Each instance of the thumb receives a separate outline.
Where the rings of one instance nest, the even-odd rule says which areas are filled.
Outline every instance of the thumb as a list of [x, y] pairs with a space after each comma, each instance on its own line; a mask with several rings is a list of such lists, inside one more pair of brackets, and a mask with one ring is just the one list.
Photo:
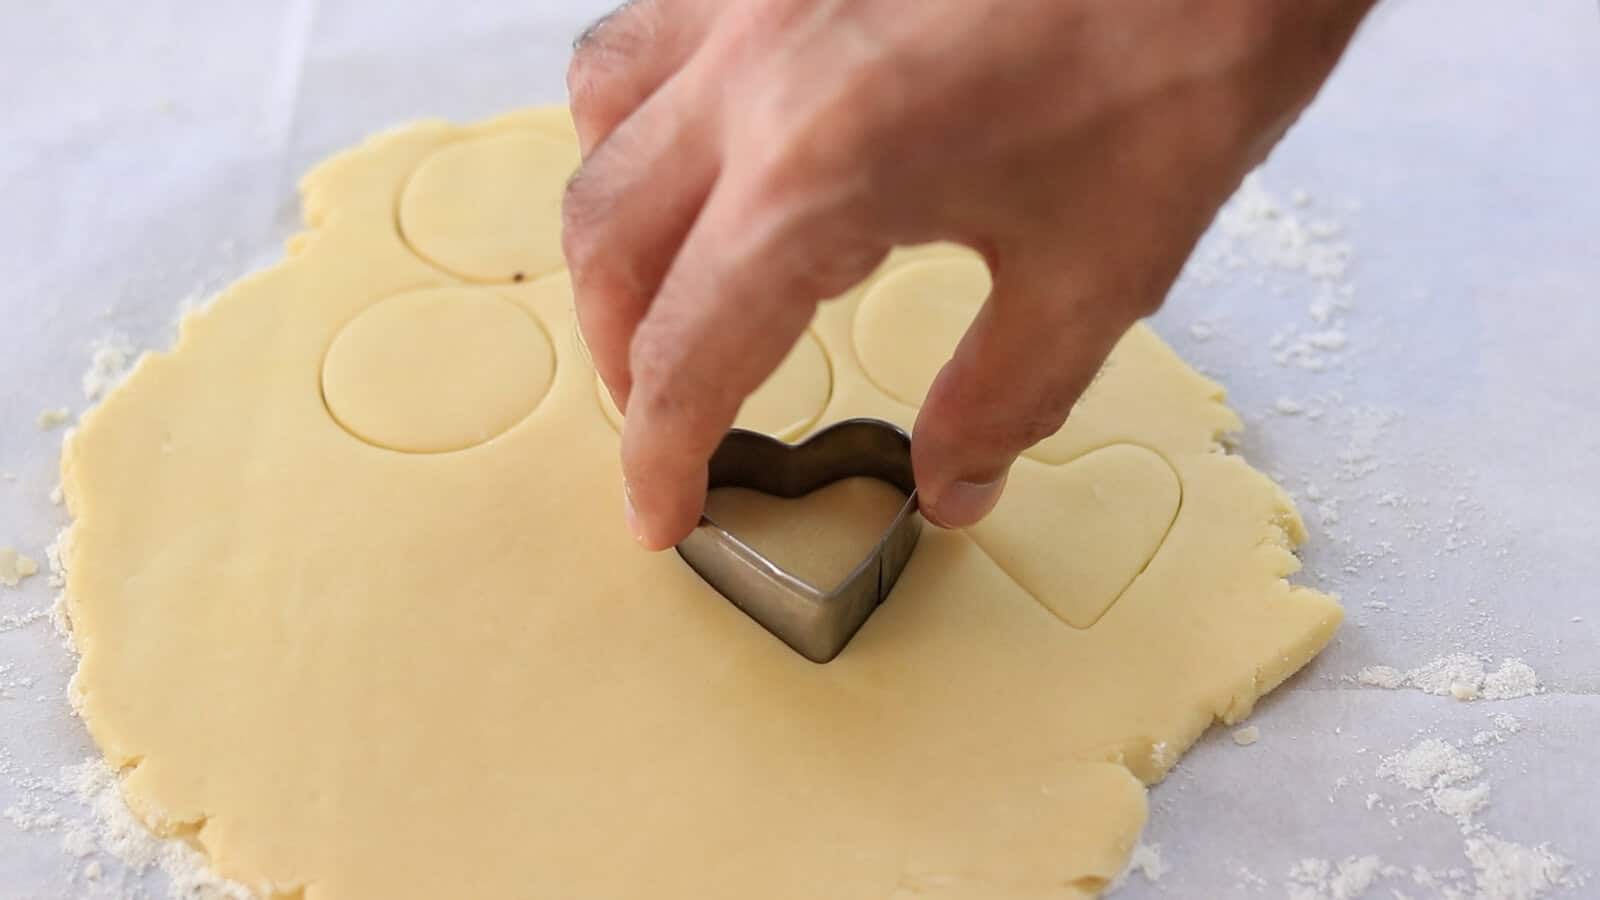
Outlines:
[[951, 529], [969, 526], [984, 518], [1000, 499], [1010, 467], [1020, 453], [1059, 430], [1080, 395], [1091, 382], [1118, 339], [1139, 317], [1139, 303], [1104, 299], [1103, 293], [1073, 291], [1074, 276], [1057, 268], [1032, 270], [997, 266], [992, 293], [932, 385], [913, 429], [912, 455], [922, 512], [934, 524]]

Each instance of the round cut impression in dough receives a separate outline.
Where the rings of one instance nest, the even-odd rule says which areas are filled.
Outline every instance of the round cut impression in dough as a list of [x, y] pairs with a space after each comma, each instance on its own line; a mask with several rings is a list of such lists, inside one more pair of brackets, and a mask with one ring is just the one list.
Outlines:
[[325, 356], [321, 385], [329, 413], [351, 434], [378, 447], [413, 453], [435, 453], [465, 449], [495, 438], [524, 418], [545, 397], [555, 369], [552, 345], [540, 324], [510, 300], [482, 288], [442, 288], [412, 292], [389, 298], [364, 311], [339, 332]]
[[456, 142], [433, 154], [416, 169], [401, 196], [398, 219], [402, 235], [418, 254], [446, 271], [475, 282], [503, 283], [524, 281], [553, 272], [564, 264], [560, 246], [560, 208], [567, 179], [579, 162], [575, 148], [539, 134], [520, 132]]
[[863, 298], [855, 319], [853, 340], [863, 369], [880, 389], [901, 402], [914, 407], [921, 405], [936, 375], [953, 354], [957, 344], [991, 290], [990, 272], [974, 253], [913, 262], [884, 276]]

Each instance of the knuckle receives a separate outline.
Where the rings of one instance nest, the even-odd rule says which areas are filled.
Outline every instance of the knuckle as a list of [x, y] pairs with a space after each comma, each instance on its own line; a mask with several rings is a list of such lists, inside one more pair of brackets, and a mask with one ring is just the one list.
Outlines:
[[886, 144], [883, 137], [897, 128], [903, 116], [903, 77], [896, 64], [886, 57], [875, 57], [842, 65], [838, 72], [821, 79], [795, 78], [787, 71], [774, 78], [756, 80], [738, 123], [737, 142], [750, 150], [773, 189], [798, 188], [823, 179], [839, 179], [866, 171], [881, 154], [872, 151]]
[[569, 267], [577, 274], [585, 274], [594, 269], [601, 258], [609, 200], [602, 183], [605, 179], [594, 176], [590, 163], [577, 172], [568, 182], [563, 195], [561, 214], [562, 220], [562, 245]]
[[611, 101], [615, 85], [629, 63], [651, 41], [653, 29], [650, 16], [654, 15], [652, 4], [630, 2], [624, 4], [591, 25], [577, 40], [566, 73], [566, 83], [574, 116], [581, 120], [589, 116], [604, 113]]
[[632, 341], [629, 358], [633, 386], [629, 398], [629, 415], [642, 408], [660, 442], [671, 444], [686, 453], [709, 453], [737, 412], [737, 400], [730, 401], [716, 379], [708, 377], [695, 366], [682, 342], [659, 338], [641, 328]]
[[688, 356], [684, 341], [665, 338], [659, 328], [650, 327], [648, 323], [636, 331], [629, 348], [629, 363], [632, 376], [641, 400], [670, 413], [689, 403], [698, 394], [688, 364]]
[[1065, 420], [1065, 412], [1038, 410], [1028, 412], [1018, 418], [1007, 426], [1002, 435], [1006, 449], [1020, 451], [1036, 444], [1054, 435], [1062, 426]]
[[562, 207], [562, 245], [569, 267], [576, 272], [588, 270], [594, 259], [596, 242], [589, 224], [593, 217], [589, 212], [590, 201], [581, 174], [569, 181], [564, 195]]
[[1076, 395], [1046, 390], [1021, 407], [997, 408], [993, 402], [971, 401], [957, 404], [961, 411], [956, 414], [942, 416], [940, 423], [944, 432], [939, 437], [953, 444], [971, 447], [986, 456], [1019, 453], [1052, 436], [1060, 430]]
[[1063, 424], [1064, 417], [1040, 411], [1029, 411], [1004, 419], [962, 428], [958, 440], [975, 445], [987, 456], [1019, 453], [1054, 435]]
[[606, 63], [606, 53], [593, 43], [579, 44], [568, 65], [565, 80], [573, 115], [580, 119], [591, 114], [601, 99], [610, 66]]

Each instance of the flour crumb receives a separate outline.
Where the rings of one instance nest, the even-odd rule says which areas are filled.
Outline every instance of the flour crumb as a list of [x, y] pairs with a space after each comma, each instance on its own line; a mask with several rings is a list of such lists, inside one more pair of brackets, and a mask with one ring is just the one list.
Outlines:
[[1292, 900], [1355, 900], [1365, 895], [1380, 878], [1393, 877], [1402, 873], [1397, 868], [1385, 866], [1377, 856], [1348, 857], [1336, 865], [1325, 859], [1306, 858], [1296, 863], [1290, 868], [1288, 896]]
[[1189, 332], [1192, 339], [1198, 342], [1204, 342], [1208, 341], [1215, 336], [1215, 328], [1211, 324], [1204, 322], [1194, 322], [1189, 327]]
[[1494, 728], [1476, 732], [1471, 739], [1472, 744], [1479, 747], [1504, 743], [1509, 736], [1520, 732], [1523, 727], [1522, 721], [1513, 715], [1502, 713], [1497, 713], [1490, 716]]
[[1459, 653], [1439, 657], [1419, 667], [1404, 672], [1392, 667], [1379, 665], [1363, 667], [1357, 674], [1356, 681], [1363, 686], [1393, 689], [1408, 687], [1438, 696], [1449, 696], [1461, 701], [1514, 699], [1536, 694], [1541, 686], [1537, 674], [1525, 661], [1513, 658], [1504, 659], [1496, 670], [1489, 671], [1481, 658]]
[[75, 825], [67, 829], [63, 836], [61, 844], [64, 852], [78, 859], [82, 859], [91, 855], [96, 852], [96, 844], [94, 832], [88, 827], [80, 825]]
[[65, 569], [63, 557], [67, 542], [70, 538], [70, 526], [60, 530], [52, 543], [46, 547], [45, 553], [49, 572], [47, 582], [51, 587], [60, 588], [65, 587]]
[[1255, 726], [1248, 726], [1235, 730], [1232, 734], [1232, 739], [1235, 744], [1242, 747], [1252, 745], [1258, 742], [1261, 736], [1259, 728]]
[[34, 576], [38, 571], [38, 565], [36, 561], [11, 547], [0, 546], [0, 585], [10, 588], [16, 588], [22, 580]]
[[89, 846], [116, 859], [137, 875], [157, 867], [170, 882], [170, 896], [200, 900], [252, 900], [260, 894], [272, 895], [272, 890], [253, 891], [244, 885], [223, 878], [210, 871], [202, 854], [180, 839], [163, 839], [150, 832], [128, 808], [121, 795], [118, 776], [103, 759], [93, 758], [80, 765], [64, 767], [61, 771], [62, 790], [88, 807], [93, 815], [91, 824], [74, 827], [83, 833], [71, 838], [76, 846]]
[[1440, 739], [1430, 738], [1422, 741], [1412, 747], [1383, 758], [1377, 770], [1378, 776], [1392, 779], [1413, 790], [1429, 790], [1447, 787], [1475, 777], [1482, 771], [1476, 761], [1452, 745]]
[[1357, 678], [1359, 683], [1364, 686], [1375, 687], [1392, 690], [1402, 688], [1405, 684], [1405, 674], [1392, 667], [1380, 665], [1363, 667], [1359, 672]]
[[1364, 478], [1380, 468], [1379, 445], [1385, 439], [1388, 429], [1401, 418], [1400, 413], [1394, 410], [1371, 408], [1364, 408], [1351, 411], [1349, 423], [1345, 426], [1348, 437], [1345, 446], [1335, 453], [1338, 464], [1338, 476], [1341, 480], [1354, 481]]
[[70, 418], [70, 409], [66, 407], [42, 410], [36, 418], [36, 424], [39, 430], [44, 431], [52, 429], [66, 423]]
[[1150, 751], [1150, 756], [1153, 767], [1159, 771], [1166, 771], [1176, 760], [1167, 741], [1160, 741], [1153, 744]]
[[81, 379], [82, 392], [87, 400], [99, 400], [124, 377], [133, 360], [135, 352], [131, 342], [122, 335], [112, 334], [94, 341], [91, 346], [91, 362]]
[[1287, 397], [1279, 397], [1274, 404], [1274, 411], [1281, 415], [1288, 416], [1293, 416], [1301, 414], [1305, 408], [1299, 403]]
[[1138, 873], [1152, 883], [1160, 881], [1162, 877], [1170, 871], [1170, 867], [1161, 857], [1159, 844], [1147, 844], [1139, 843], [1133, 851], [1126, 868], [1126, 874]]
[[1486, 900], [1535, 900], [1556, 888], [1571, 885], [1567, 874], [1572, 862], [1542, 845], [1530, 847], [1513, 843], [1491, 835], [1467, 839], [1465, 852], [1472, 866], [1476, 897]]
[[1487, 699], [1510, 699], [1528, 696], [1538, 692], [1540, 685], [1537, 674], [1531, 667], [1520, 659], [1510, 658], [1503, 660], [1498, 670], [1484, 676], [1482, 696]]
[[1513, 715], [1505, 713], [1495, 713], [1490, 718], [1496, 728], [1510, 734], [1514, 734], [1520, 732], [1523, 726], [1521, 720]]
[[1352, 254], [1351, 244], [1338, 238], [1342, 230], [1332, 223], [1302, 221], [1289, 207], [1302, 208], [1295, 204], [1285, 205], [1267, 188], [1259, 176], [1253, 173], [1245, 178], [1239, 189], [1217, 217], [1218, 230], [1231, 241], [1220, 259], [1225, 268], [1242, 268], [1245, 261], [1240, 252], [1254, 256], [1256, 261], [1284, 271], [1302, 273], [1316, 280], [1329, 282], [1343, 279], [1349, 270]]
[[1487, 805], [1491, 786], [1486, 781], [1463, 788], [1450, 787], [1438, 789], [1432, 793], [1431, 799], [1436, 809], [1442, 813], [1456, 819], [1464, 832], [1474, 830], [1472, 818]]
[[1332, 329], [1310, 334], [1305, 337], [1305, 342], [1315, 349], [1329, 351], [1337, 351], [1345, 348], [1348, 340], [1346, 335], [1341, 329]]

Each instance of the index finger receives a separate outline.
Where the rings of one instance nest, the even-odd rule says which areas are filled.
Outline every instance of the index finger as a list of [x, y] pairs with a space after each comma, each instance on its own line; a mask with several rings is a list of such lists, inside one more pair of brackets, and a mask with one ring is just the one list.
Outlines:
[[752, 228], [735, 213], [732, 198], [740, 192], [720, 184], [690, 233], [632, 341], [630, 356], [632, 387], [623, 423], [622, 460], [634, 536], [649, 550], [673, 547], [696, 526], [704, 506], [707, 461], [738, 413], [742, 401], [773, 372], [805, 330], [819, 302], [851, 285], [875, 267], [885, 251], [872, 243], [840, 248], [836, 228], [794, 222], [775, 210], [767, 222]]

